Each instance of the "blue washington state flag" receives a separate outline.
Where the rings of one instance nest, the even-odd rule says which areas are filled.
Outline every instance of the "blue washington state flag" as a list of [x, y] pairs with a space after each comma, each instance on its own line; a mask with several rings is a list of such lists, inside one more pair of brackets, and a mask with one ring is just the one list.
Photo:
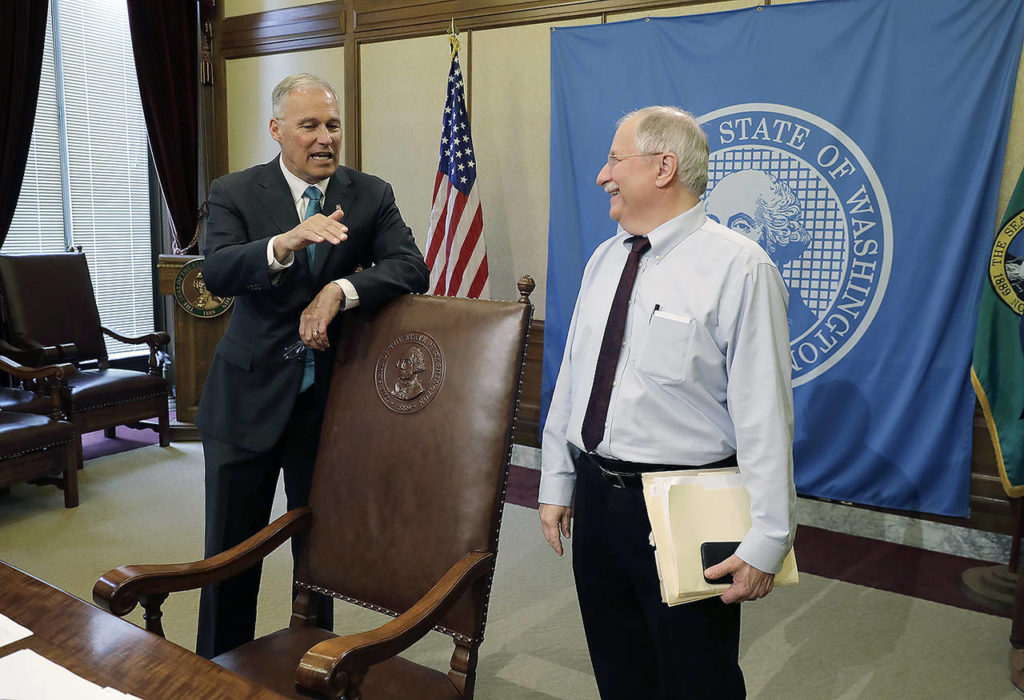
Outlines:
[[1018, 0], [823, 0], [677, 18], [641, 20], [552, 31], [551, 198], [544, 370], [544, 406], [551, 393], [585, 261], [600, 242], [615, 233], [604, 192], [593, 183], [606, 155], [619, 116], [649, 104], [679, 105], [697, 115], [710, 139], [709, 188], [704, 200], [708, 214], [759, 241], [778, 264], [791, 295], [789, 320], [796, 415], [795, 461], [797, 489], [804, 494], [894, 508], [961, 516], [967, 513], [974, 400], [969, 375], [976, 316], [991, 240], [1015, 75], [1024, 38], [1024, 4]]

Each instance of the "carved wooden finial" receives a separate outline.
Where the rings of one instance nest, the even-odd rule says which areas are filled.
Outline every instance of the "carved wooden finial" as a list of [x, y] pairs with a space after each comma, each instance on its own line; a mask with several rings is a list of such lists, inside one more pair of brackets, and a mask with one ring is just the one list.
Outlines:
[[526, 274], [521, 276], [517, 284], [517, 287], [521, 295], [518, 301], [521, 303], [530, 303], [530, 295], [536, 287], [536, 283], [530, 274]]

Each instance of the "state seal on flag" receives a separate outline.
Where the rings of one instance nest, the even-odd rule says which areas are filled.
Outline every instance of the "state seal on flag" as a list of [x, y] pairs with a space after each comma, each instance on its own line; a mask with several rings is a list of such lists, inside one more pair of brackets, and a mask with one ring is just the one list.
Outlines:
[[1024, 312], [1024, 235], [1018, 238], [1018, 234], [1024, 229], [1024, 211], [1009, 219], [996, 235], [989, 259], [989, 279], [997, 296], [1019, 316]]
[[842, 359], [862, 338], [882, 303], [891, 267], [893, 242], [891, 218], [884, 189], [872, 165], [854, 141], [835, 125], [806, 111], [780, 104], [750, 103], [724, 107], [698, 118], [709, 139], [708, 187], [703, 200], [709, 217], [760, 243], [778, 267], [790, 293], [789, 315], [793, 385], [798, 386], [824, 373]]

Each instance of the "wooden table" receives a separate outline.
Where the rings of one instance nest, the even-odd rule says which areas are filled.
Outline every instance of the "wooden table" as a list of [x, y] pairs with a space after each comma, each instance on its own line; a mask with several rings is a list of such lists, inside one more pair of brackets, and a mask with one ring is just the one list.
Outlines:
[[195, 698], [233, 700], [240, 699], [279, 700], [283, 697], [153, 634], [45, 583], [0, 561], [0, 612], [34, 632], [31, 636], [0, 648], [0, 657], [28, 648], [82, 677], [101, 686], [108, 686], [146, 700], [169, 699], [179, 700]]

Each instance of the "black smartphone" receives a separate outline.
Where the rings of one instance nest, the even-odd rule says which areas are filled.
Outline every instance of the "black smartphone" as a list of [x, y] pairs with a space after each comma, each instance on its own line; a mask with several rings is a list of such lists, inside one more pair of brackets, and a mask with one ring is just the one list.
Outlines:
[[[740, 543], [737, 541], [728, 541], [724, 542], [705, 542], [701, 544], [701, 556], [702, 566], [704, 570], [720, 563], [734, 554]], [[706, 582], [712, 584], [730, 584], [734, 581], [731, 573], [713, 580], [704, 577]]]

